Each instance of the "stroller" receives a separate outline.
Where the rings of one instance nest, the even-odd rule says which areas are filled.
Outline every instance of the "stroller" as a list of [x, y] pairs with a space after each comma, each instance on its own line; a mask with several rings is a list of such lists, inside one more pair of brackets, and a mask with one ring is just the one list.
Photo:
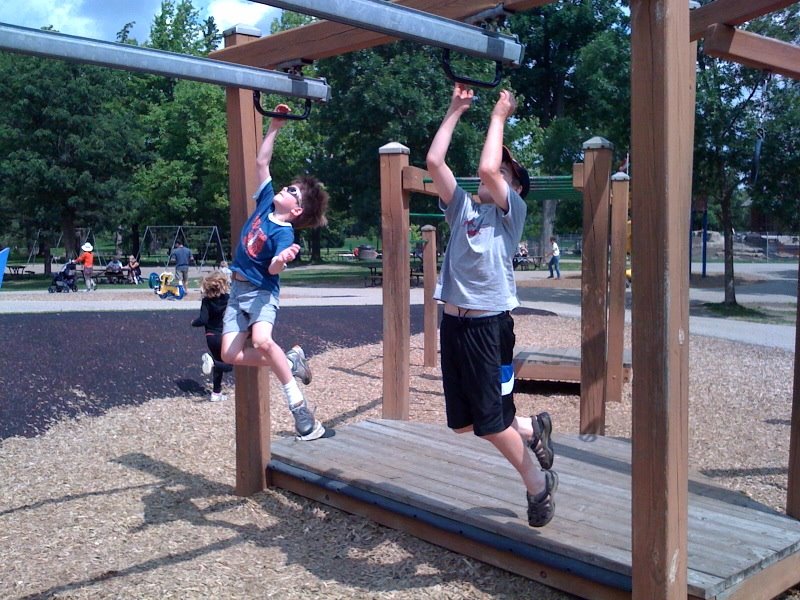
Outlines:
[[77, 292], [76, 276], [77, 268], [75, 262], [70, 259], [53, 278], [52, 282], [48, 289], [49, 293], [73, 292]]

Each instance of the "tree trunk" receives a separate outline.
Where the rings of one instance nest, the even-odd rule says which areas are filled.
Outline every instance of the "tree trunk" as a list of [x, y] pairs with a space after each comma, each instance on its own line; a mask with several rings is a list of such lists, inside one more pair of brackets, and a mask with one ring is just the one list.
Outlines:
[[542, 223], [539, 254], [543, 256], [550, 250], [550, 237], [553, 236], [553, 232], [556, 215], [558, 200], [554, 199], [547, 199], [542, 201]]
[[732, 215], [731, 206], [733, 190], [723, 193], [720, 204], [721, 208], [721, 216], [724, 238], [724, 304], [733, 306], [737, 304], [735, 292], [733, 245], [733, 238]]
[[309, 241], [311, 256], [311, 263], [318, 264], [322, 262], [321, 255], [321, 232], [320, 228], [315, 228], [311, 230], [309, 237]]
[[74, 217], [71, 213], [67, 212], [62, 214], [61, 225], [62, 239], [64, 246], [64, 256], [65, 260], [77, 257], [79, 253], [78, 249], [80, 245], [78, 240], [75, 228]]
[[139, 227], [138, 223], [131, 224], [131, 253], [138, 259], [140, 255], [140, 246]]

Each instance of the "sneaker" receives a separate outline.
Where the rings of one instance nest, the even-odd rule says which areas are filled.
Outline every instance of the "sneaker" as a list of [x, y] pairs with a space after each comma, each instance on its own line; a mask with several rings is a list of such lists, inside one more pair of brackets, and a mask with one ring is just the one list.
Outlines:
[[554, 278], [553, 275], [551, 275], [547, 277], [549, 279]]
[[531, 417], [533, 429], [533, 435], [527, 445], [536, 457], [542, 469], [547, 470], [552, 468], [554, 457], [554, 453], [550, 437], [552, 429], [551, 417], [546, 411]]
[[227, 395], [220, 393], [218, 393], [212, 392], [210, 399], [211, 402], [218, 402], [227, 400]]
[[310, 441], [320, 437], [325, 433], [325, 429], [319, 421], [315, 419], [314, 415], [309, 409], [305, 401], [293, 407], [289, 407], [294, 418], [297, 435], [298, 440]]
[[309, 385], [312, 379], [312, 374], [307, 362], [303, 349], [298, 345], [294, 345], [286, 354], [287, 358], [291, 364], [292, 375], [300, 379], [304, 385]]
[[555, 507], [554, 494], [558, 486], [558, 476], [556, 472], [551, 470], [544, 470], [546, 483], [544, 492], [535, 497], [526, 492], [528, 508], [528, 522], [531, 527], [542, 527], [548, 524], [552, 519], [555, 513]]
[[204, 353], [202, 356], [202, 372], [206, 375], [210, 375], [212, 372], [214, 364], [214, 360], [212, 356], [208, 353]]

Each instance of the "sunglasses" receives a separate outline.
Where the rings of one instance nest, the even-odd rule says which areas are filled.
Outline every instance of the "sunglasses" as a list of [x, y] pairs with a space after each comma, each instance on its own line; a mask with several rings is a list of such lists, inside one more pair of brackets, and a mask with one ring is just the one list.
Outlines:
[[301, 201], [302, 197], [299, 189], [295, 186], [288, 186], [283, 188], [291, 195], [295, 198], [299, 206], [301, 206]]

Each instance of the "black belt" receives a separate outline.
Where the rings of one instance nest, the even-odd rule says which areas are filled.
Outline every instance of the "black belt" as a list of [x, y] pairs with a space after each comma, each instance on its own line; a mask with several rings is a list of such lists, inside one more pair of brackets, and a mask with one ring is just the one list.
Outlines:
[[239, 281], [241, 282], [245, 282], [249, 283], [249, 280], [244, 276], [239, 273], [234, 271], [233, 273], [232, 271], [232, 276], [233, 280]]

